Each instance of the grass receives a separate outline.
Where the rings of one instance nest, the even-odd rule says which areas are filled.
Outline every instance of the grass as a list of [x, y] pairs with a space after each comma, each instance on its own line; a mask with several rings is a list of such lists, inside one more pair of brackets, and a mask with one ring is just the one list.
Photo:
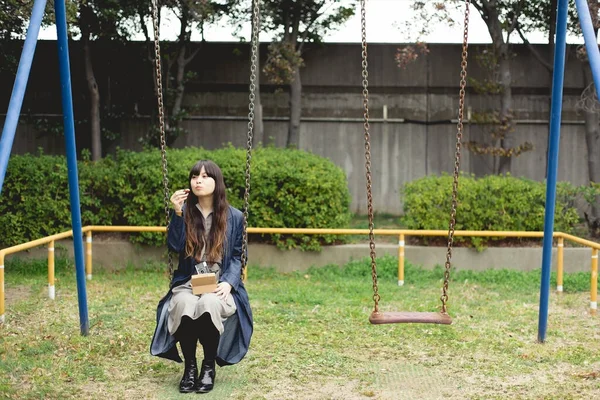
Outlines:
[[[254, 313], [255, 329], [249, 354], [240, 364], [218, 369], [215, 390], [202, 399], [516, 399], [568, 399], [593, 398], [600, 390], [600, 334], [597, 317], [588, 315], [590, 275], [586, 273], [566, 274], [563, 295], [552, 294], [546, 344], [537, 344], [539, 272], [493, 271], [478, 272], [460, 271], [451, 275], [449, 310], [454, 322], [450, 326], [422, 325], [370, 325], [367, 320], [372, 307], [372, 285], [368, 260], [352, 261], [343, 268], [330, 266], [301, 273], [280, 274], [271, 269], [250, 267], [247, 285]], [[126, 268], [112, 273], [95, 271], [94, 279], [86, 284], [91, 334], [80, 336], [76, 284], [72, 264], [60, 258], [57, 262], [57, 299], [47, 300], [44, 262], [13, 261], [6, 264], [7, 320], [0, 328], [0, 399], [127, 399], [131, 398], [160, 399], [190, 398], [198, 395], [180, 395], [176, 389], [182, 370], [182, 365], [150, 356], [147, 348], [154, 329], [155, 306], [168, 287], [163, 265], [151, 264], [142, 269]], [[437, 311], [443, 270], [424, 270], [408, 264], [405, 287], [396, 286], [396, 259], [389, 257], [378, 259], [380, 303], [383, 310]]]

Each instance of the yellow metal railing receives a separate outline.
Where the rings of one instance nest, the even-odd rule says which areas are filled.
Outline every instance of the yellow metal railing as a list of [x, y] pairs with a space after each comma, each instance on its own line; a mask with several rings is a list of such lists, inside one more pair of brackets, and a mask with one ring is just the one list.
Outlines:
[[[51, 299], [55, 297], [54, 280], [54, 241], [72, 237], [72, 230], [57, 234], [0, 250], [0, 323], [4, 323], [5, 303], [4, 270], [5, 256], [11, 254], [48, 244], [48, 292]], [[600, 243], [580, 238], [576, 236], [560, 232], [554, 232], [553, 237], [557, 239], [557, 292], [563, 292], [563, 273], [564, 239], [592, 248], [591, 263], [590, 314], [596, 314], [597, 302], [598, 249], [600, 251]], [[166, 232], [166, 227], [136, 226], [85, 226], [82, 230], [86, 237], [85, 262], [86, 276], [88, 280], [92, 278], [92, 232]], [[374, 235], [396, 236], [399, 238], [398, 247], [398, 285], [404, 285], [405, 245], [405, 239], [409, 236], [447, 236], [448, 232], [443, 230], [374, 229]], [[274, 234], [365, 235], [369, 234], [369, 229], [329, 229], [307, 228], [265, 228], [249, 227], [247, 233]], [[543, 232], [517, 231], [480, 231], [456, 230], [454, 236], [491, 237], [543, 238]]]

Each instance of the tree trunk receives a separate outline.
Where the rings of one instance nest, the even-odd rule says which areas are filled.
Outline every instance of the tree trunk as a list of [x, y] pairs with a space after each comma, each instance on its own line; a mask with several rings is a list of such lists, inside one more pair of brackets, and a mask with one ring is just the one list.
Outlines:
[[[499, 119], [500, 121], [500, 128], [503, 135], [501, 142], [501, 147], [506, 150], [514, 148], [513, 125], [511, 113], [512, 109], [511, 71], [510, 66], [509, 53], [507, 48], [500, 55], [499, 67], [500, 79], [500, 84], [502, 88], [500, 111]], [[511, 173], [512, 156], [508, 155], [499, 158], [498, 171], [499, 174]]]
[[549, 33], [548, 39], [549, 47], [549, 52], [548, 59], [551, 65], [553, 65], [555, 43], [556, 23], [557, 6], [558, 0], [551, 0], [550, 10]]
[[92, 60], [89, 36], [87, 33], [82, 34], [83, 48], [84, 57], [85, 73], [90, 99], [90, 109], [89, 109], [91, 140], [91, 146], [92, 160], [95, 161], [102, 159], [101, 127], [100, 120], [100, 96], [92, 65]]
[[259, 51], [257, 54], [256, 82], [255, 93], [254, 125], [253, 145], [260, 144], [264, 143], [264, 132], [263, 113], [260, 92], [260, 74]]
[[[589, 101], [584, 101], [585, 127], [585, 135], [587, 148], [589, 181], [596, 183], [600, 182], [600, 160], [598, 160], [598, 154], [600, 154], [600, 142], [598, 102], [598, 88], [594, 86], [592, 71], [588, 61], [583, 64], [583, 74], [585, 87], [591, 85], [592, 89]], [[600, 237], [600, 196], [598, 196], [590, 203], [590, 213], [585, 215], [589, 230], [592, 235], [596, 237]], [[600, 26], [600, 22], [598, 18], [599, 4], [595, 1], [593, 2], [588, 0], [588, 5], [597, 37]], [[585, 106], [588, 102], [588, 107]]]
[[[151, 13], [147, 15], [147, 11], [142, 6], [138, 10], [139, 23], [143, 32], [147, 46], [147, 59], [151, 66], [152, 66], [154, 91], [155, 96], [159, 95], [158, 94], [158, 88], [156, 80], [156, 73], [157, 75], [155, 60], [155, 47], [154, 40], [150, 38], [149, 30], [145, 22], [145, 18], [146, 16], [150, 17]], [[158, 14], [159, 18], [159, 26], [160, 24], [160, 6], [159, 8]]]
[[[257, 44], [256, 74], [255, 101], [254, 120], [254, 124], [253, 145], [262, 144], [264, 141], [264, 128], [262, 104], [261, 100], [260, 89], [260, 40]], [[253, 2], [251, 2], [252, 14], [252, 28], [251, 32], [254, 32], [254, 11]], [[259, 22], [258, 32], [260, 32], [260, 19]]]
[[177, 57], [175, 77], [175, 94], [170, 115], [172, 123], [171, 129], [175, 128], [177, 130], [180, 126], [179, 114], [182, 109], [182, 105], [185, 92], [185, 81], [186, 51], [187, 49], [186, 42], [181, 42]]
[[600, 142], [599, 121], [598, 114], [592, 111], [585, 111], [585, 136], [587, 148], [589, 180], [592, 182], [600, 182], [600, 164], [598, 158], [598, 154], [600, 154]]
[[[588, 162], [589, 180], [592, 182], [600, 182], [600, 161], [598, 158], [598, 154], [600, 154], [600, 135], [599, 122], [600, 124], [598, 113], [593, 110], [586, 109], [584, 110], [585, 122], [585, 134], [588, 156]], [[583, 64], [584, 74], [584, 83], [586, 87], [593, 83], [591, 71], [587, 63]]]
[[[557, 4], [558, 0], [551, 0], [550, 11], [549, 29], [548, 44], [548, 63], [553, 66], [554, 64], [555, 41], [557, 9]], [[552, 102], [552, 85], [553, 79], [551, 75], [549, 82], [548, 105], [548, 133], [550, 129], [550, 121]], [[547, 177], [548, 159], [548, 151], [546, 151], [545, 163], [545, 177]], [[548, 134], [547, 147], [549, 149], [550, 134]], [[552, 70], [549, 72], [553, 72]]]
[[[514, 140], [512, 136], [513, 125], [511, 111], [512, 113], [512, 93], [511, 88], [510, 49], [509, 44], [504, 37], [504, 28], [500, 18], [500, 13], [496, 2], [487, 1], [473, 3], [481, 15], [488, 28], [499, 65], [499, 83], [502, 89], [500, 101], [500, 111], [499, 115], [500, 131], [498, 132], [502, 149], [507, 150], [513, 147]], [[507, 155], [499, 157], [498, 168], [498, 173], [502, 174], [511, 172], [511, 157]]]
[[[585, 136], [587, 148], [588, 166], [589, 181], [597, 183], [600, 182], [600, 160], [598, 160], [598, 154], [600, 154], [600, 133], [599, 124], [600, 122], [598, 113], [589, 107], [584, 107], [585, 127]], [[600, 232], [600, 198], [596, 198], [596, 201], [590, 204], [590, 213], [585, 215], [590, 232], [595, 233]], [[584, 62], [583, 69], [584, 83], [585, 87], [592, 84], [593, 80], [590, 68], [588, 64]], [[594, 90], [594, 99], [591, 99], [585, 103], [597, 102]]]
[[290, 95], [289, 99], [290, 109], [290, 117], [288, 134], [287, 147], [299, 147], [299, 136], [301, 112], [302, 110], [301, 104], [302, 86], [299, 67], [297, 67], [294, 73], [294, 79], [290, 85]]
[[254, 126], [253, 145], [262, 144], [264, 143], [264, 132], [263, 113], [258, 80], [258, 72], [257, 75], [257, 80], [256, 89], [255, 96], [256, 94], [255, 101], [254, 122]]

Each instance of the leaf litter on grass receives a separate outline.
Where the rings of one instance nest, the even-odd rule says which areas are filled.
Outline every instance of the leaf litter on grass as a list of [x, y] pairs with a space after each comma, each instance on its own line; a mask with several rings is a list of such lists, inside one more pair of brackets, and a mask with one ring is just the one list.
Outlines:
[[[420, 325], [416, 324], [371, 326], [367, 321], [372, 306], [370, 276], [362, 273], [361, 268], [369, 269], [368, 260], [345, 269], [316, 271], [299, 274], [279, 274], [255, 268], [247, 285], [254, 313], [255, 329], [249, 354], [240, 364], [218, 369], [216, 391], [202, 398], [265, 399], [505, 399], [559, 399], [593, 397], [600, 389], [600, 346], [597, 318], [588, 315], [589, 292], [581, 291], [551, 295], [548, 337], [545, 344], [537, 344], [537, 289], [532, 275], [507, 273], [470, 274], [467, 279], [452, 281], [450, 311], [455, 323], [449, 326]], [[116, 274], [97, 272], [87, 285], [91, 329], [88, 337], [80, 336], [76, 285], [72, 274], [61, 275], [56, 300], [48, 300], [44, 290], [34, 290], [7, 305], [7, 323], [0, 327], [0, 389], [7, 398], [83, 399], [90, 398], [123, 399], [137, 397], [148, 399], [181, 398], [176, 389], [182, 370], [182, 365], [149, 356], [148, 345], [154, 329], [156, 303], [167, 292], [163, 272], [129, 270]], [[440, 281], [436, 271], [424, 271], [412, 287], [398, 288], [385, 259], [379, 285], [383, 307], [392, 310], [436, 310]], [[18, 288], [20, 277], [10, 284]], [[40, 288], [45, 279], [40, 275]]]

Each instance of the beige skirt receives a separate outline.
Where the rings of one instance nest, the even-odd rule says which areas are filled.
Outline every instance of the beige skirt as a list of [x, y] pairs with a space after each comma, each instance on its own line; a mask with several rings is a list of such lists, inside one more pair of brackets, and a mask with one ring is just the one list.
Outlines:
[[195, 295], [192, 293], [191, 280], [183, 284], [178, 286], [173, 289], [173, 295], [168, 308], [169, 315], [168, 322], [168, 331], [173, 335], [179, 327], [183, 316], [187, 316], [194, 320], [198, 318], [203, 314], [208, 312], [215, 327], [221, 335], [224, 329], [223, 324], [225, 320], [236, 312], [236, 305], [230, 292], [225, 300], [219, 299], [215, 293], [207, 293], [200, 295]]

